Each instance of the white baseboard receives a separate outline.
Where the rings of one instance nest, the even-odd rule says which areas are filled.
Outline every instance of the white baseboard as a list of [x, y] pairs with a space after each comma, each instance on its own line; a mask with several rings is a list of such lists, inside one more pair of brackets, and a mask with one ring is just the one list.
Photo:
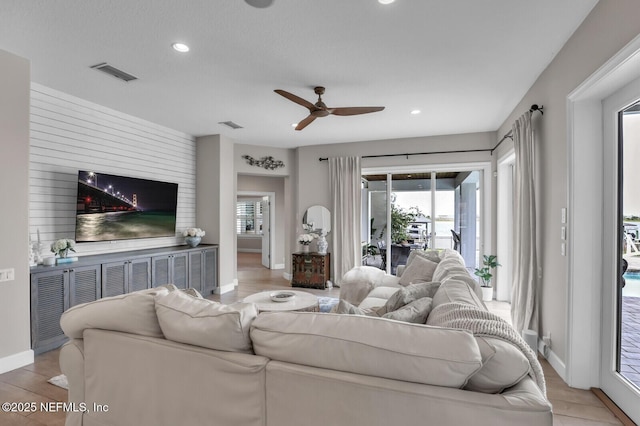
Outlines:
[[543, 352], [544, 348], [544, 344], [542, 340], [543, 339], [539, 339], [538, 344], [538, 350], [541, 355], [547, 360], [552, 367], [565, 382], [567, 382], [566, 375], [566, 367], [563, 361], [551, 350], [549, 350], [548, 357], [545, 357]]
[[262, 253], [262, 250], [260, 249], [242, 248], [237, 248], [237, 252], [248, 253]]
[[275, 264], [273, 268], [274, 269], [283, 269], [285, 268], [285, 264]]
[[285, 272], [283, 274], [283, 278], [285, 278], [285, 279], [290, 281], [292, 277], [293, 276], [289, 273]]
[[229, 284], [219, 286], [219, 287], [214, 290], [215, 295], [216, 294], [222, 294], [235, 290], [238, 284], [237, 279], [234, 279], [234, 282]]
[[33, 363], [34, 361], [34, 354], [33, 350], [29, 349], [29, 350], [15, 354], [0, 358], [0, 374], [2, 374]]

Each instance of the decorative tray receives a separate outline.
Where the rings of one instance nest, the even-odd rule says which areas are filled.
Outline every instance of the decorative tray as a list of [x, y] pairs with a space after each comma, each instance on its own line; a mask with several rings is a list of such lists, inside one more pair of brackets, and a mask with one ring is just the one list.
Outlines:
[[295, 293], [294, 293], [290, 291], [278, 291], [270, 293], [270, 297], [272, 301], [277, 302], [285, 302], [291, 300], [295, 297]]

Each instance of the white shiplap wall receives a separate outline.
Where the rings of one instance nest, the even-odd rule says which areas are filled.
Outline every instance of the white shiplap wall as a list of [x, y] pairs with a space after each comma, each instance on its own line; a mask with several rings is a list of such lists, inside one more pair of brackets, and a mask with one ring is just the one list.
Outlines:
[[50, 255], [49, 245], [58, 238], [74, 238], [76, 201], [77, 175], [78, 169], [103, 173], [178, 183], [178, 199], [176, 237], [156, 238], [94, 243], [79, 243], [76, 248], [78, 256], [144, 248], [167, 246], [182, 243], [181, 231], [186, 227], [195, 226], [195, 137], [142, 120], [37, 84], [32, 82], [31, 97], [30, 172], [30, 197], [29, 208], [30, 234], [32, 241], [36, 241], [38, 229], [44, 247], [43, 254]]

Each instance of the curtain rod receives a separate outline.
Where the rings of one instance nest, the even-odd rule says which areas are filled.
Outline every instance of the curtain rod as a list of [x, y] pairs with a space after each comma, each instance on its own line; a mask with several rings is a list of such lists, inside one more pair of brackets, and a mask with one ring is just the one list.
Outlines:
[[[513, 140], [513, 136], [512, 135], [513, 131], [511, 130], [506, 134], [505, 134], [491, 151], [492, 156], [494, 154], [493, 153], [500, 145], [505, 139], [509, 138]], [[533, 113], [533, 112], [538, 111], [543, 115], [544, 114], [543, 110], [543, 106], [538, 106], [537, 104], [533, 104], [530, 109], [529, 111]]]
[[[490, 152], [491, 156], [493, 153], [506, 138], [510, 138], [513, 139], [511, 130], [506, 135], [505, 134], [495, 147], [491, 149], [465, 150], [444, 151], [432, 152], [409, 153], [399, 154], [391, 154], [369, 155], [365, 155], [360, 158], [372, 158], [389, 157], [404, 156], [408, 157], [414, 155], [422, 155], [443, 154], [460, 153], [483, 152]], [[533, 104], [529, 111], [532, 112], [538, 111], [542, 114], [544, 114], [543, 110], [543, 106], [538, 106], [537, 104]], [[328, 157], [320, 157], [318, 161], [328, 161]]]

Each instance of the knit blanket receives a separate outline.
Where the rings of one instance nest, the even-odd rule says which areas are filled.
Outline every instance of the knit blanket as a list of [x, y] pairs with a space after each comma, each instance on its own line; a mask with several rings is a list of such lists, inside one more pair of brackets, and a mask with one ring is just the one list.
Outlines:
[[531, 368], [529, 374], [537, 384], [546, 397], [546, 385], [542, 368], [536, 354], [510, 324], [496, 315], [473, 305], [455, 302], [441, 304], [432, 310], [429, 316], [428, 325], [451, 328], [464, 329], [470, 331], [476, 336], [484, 336], [496, 338], [512, 343], [522, 352], [529, 362]]

